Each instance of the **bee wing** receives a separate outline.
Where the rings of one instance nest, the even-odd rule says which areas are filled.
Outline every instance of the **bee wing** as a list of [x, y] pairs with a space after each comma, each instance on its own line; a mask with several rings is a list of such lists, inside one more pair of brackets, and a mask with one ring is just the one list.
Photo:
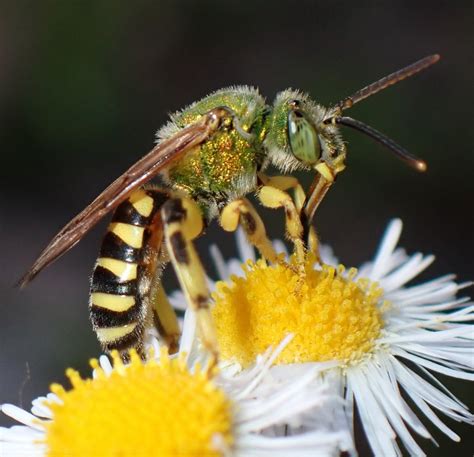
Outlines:
[[75, 217], [63, 228], [57, 234], [43, 251], [26, 274], [20, 280], [18, 284], [21, 288], [32, 280], [38, 273], [69, 250], [95, 225], [108, 213], [118, 206], [133, 190], [142, 185], [154, 177], [164, 168], [187, 152], [207, 139], [216, 131], [220, 124], [221, 118], [229, 113], [219, 109], [215, 109], [207, 113], [194, 123], [181, 130], [170, 138], [161, 142], [107, 187], [97, 198]]

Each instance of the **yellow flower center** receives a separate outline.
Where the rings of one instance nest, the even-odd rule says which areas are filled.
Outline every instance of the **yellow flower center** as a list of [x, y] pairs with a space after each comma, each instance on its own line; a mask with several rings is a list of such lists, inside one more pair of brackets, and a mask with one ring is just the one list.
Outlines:
[[69, 369], [66, 373], [74, 387], [68, 392], [58, 385], [51, 386], [52, 391], [58, 395], [62, 404], [52, 402], [48, 404], [53, 413], [53, 420], [47, 424], [46, 443], [49, 450], [47, 455], [56, 457], [63, 456], [79, 457], [92, 456], [108, 457], [129, 456], [217, 456], [222, 454], [212, 445], [216, 440], [227, 445], [232, 443], [231, 404], [223, 392], [214, 385], [205, 371], [197, 367], [191, 375], [182, 358], [170, 360], [164, 351], [159, 361], [151, 360], [143, 364], [135, 352], [131, 354], [131, 363], [125, 367], [117, 354], [113, 354], [114, 368], [110, 376], [106, 375], [95, 360], [90, 361], [97, 374], [95, 379], [82, 379], [76, 371]]
[[237, 361], [246, 367], [261, 354], [271, 345], [275, 346], [290, 332], [295, 336], [277, 359], [277, 363], [289, 363], [338, 360], [348, 363], [358, 361], [373, 348], [375, 339], [379, 336], [383, 323], [378, 304], [382, 291], [375, 283], [361, 279], [354, 281], [358, 270], [352, 269], [345, 275], [343, 265], [336, 268], [326, 265], [320, 270], [314, 270], [314, 260], [308, 259], [304, 265], [297, 265], [293, 260], [288, 264], [267, 265], [265, 261], [249, 262], [243, 266], [245, 276], [241, 278], [233, 276], [229, 284], [220, 281], [213, 296], [215, 303], [213, 314], [217, 330], [219, 345], [223, 360]]

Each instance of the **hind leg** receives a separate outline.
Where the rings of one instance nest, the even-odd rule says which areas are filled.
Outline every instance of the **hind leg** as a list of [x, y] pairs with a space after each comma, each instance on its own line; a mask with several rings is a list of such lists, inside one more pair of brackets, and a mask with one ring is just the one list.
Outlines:
[[153, 324], [156, 329], [168, 348], [169, 353], [172, 354], [177, 353], [179, 349], [179, 343], [181, 332], [176, 314], [166, 295], [166, 294], [159, 278], [157, 284], [153, 286], [153, 291], [150, 297], [150, 303], [153, 316]]
[[210, 308], [210, 295], [207, 285], [205, 272], [192, 241], [200, 234], [203, 228], [203, 221], [200, 209], [193, 201], [185, 197], [175, 196], [164, 204], [162, 210], [162, 215], [166, 245], [174, 268], [183, 291], [190, 307], [196, 313], [198, 333], [203, 345], [210, 355], [210, 368], [217, 364], [218, 356], [217, 339]]

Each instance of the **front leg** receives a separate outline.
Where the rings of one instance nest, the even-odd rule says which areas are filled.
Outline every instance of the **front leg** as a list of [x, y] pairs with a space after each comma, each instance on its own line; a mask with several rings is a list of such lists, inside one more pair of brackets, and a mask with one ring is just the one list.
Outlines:
[[[300, 227], [294, 227], [292, 230], [296, 236], [302, 238], [303, 246], [315, 255], [317, 261], [321, 263], [319, 251], [319, 241], [314, 227], [306, 223], [307, 219], [306, 214], [303, 208], [306, 202], [307, 198], [303, 188], [298, 179], [292, 176], [274, 176], [270, 177], [262, 173], [259, 173], [259, 179], [264, 186], [269, 186], [285, 192], [289, 190], [293, 190], [293, 205], [296, 209], [298, 213], [298, 218], [303, 228], [302, 234], [298, 233]], [[276, 206], [285, 206], [283, 200], [288, 201], [286, 197], [280, 199], [281, 204]], [[287, 232], [289, 227], [288, 216], [286, 222]], [[300, 248], [295, 245], [295, 249], [302, 249]], [[263, 206], [275, 207], [275, 206], [265, 205]], [[293, 238], [290, 233], [290, 238]]]
[[274, 209], [277, 208], [284, 208], [285, 212], [285, 223], [287, 236], [290, 238], [294, 245], [295, 253], [298, 264], [302, 265], [305, 260], [305, 248], [303, 240], [303, 227], [298, 211], [292, 198], [288, 193], [274, 187], [265, 184], [259, 191], [258, 197], [263, 206]]

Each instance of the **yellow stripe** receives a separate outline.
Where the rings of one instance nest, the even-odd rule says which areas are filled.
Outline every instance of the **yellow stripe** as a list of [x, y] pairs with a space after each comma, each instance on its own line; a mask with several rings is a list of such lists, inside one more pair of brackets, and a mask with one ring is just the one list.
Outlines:
[[144, 228], [125, 223], [118, 222], [114, 222], [109, 225], [108, 230], [112, 232], [124, 241], [125, 243], [134, 248], [140, 248], [142, 247]]
[[136, 279], [137, 275], [137, 263], [128, 263], [117, 259], [107, 258], [102, 257], [97, 260], [97, 265], [107, 269], [117, 276], [121, 282]]
[[146, 217], [150, 216], [153, 209], [154, 203], [153, 198], [147, 195], [144, 191], [140, 189], [140, 190], [136, 191], [130, 196], [129, 200], [135, 209], [141, 216]]
[[135, 303], [135, 299], [133, 296], [121, 295], [117, 295], [99, 292], [95, 292], [91, 294], [91, 303], [96, 306], [117, 312], [121, 312], [126, 311], [132, 307]]
[[105, 343], [111, 342], [119, 339], [124, 337], [133, 332], [138, 323], [130, 323], [132, 324], [122, 325], [124, 326], [105, 328], [100, 328], [96, 329], [96, 333], [98, 338], [100, 342]]

